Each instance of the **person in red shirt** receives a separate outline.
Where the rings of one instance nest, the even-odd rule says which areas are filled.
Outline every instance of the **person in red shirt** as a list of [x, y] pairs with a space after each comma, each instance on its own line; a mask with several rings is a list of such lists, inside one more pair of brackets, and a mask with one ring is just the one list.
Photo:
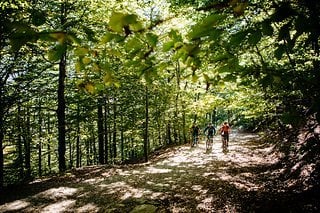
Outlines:
[[228, 122], [224, 122], [220, 129], [219, 130], [220, 133], [222, 137], [222, 142], [224, 144], [222, 144], [224, 148], [226, 146], [227, 148], [229, 141], [229, 135], [231, 131], [231, 129], [229, 125], [228, 126]]

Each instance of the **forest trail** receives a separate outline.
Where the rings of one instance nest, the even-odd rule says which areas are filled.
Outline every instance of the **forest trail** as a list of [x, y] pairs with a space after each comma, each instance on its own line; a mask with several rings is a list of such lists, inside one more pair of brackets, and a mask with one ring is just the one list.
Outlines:
[[206, 153], [204, 140], [196, 147], [192, 148], [188, 145], [171, 148], [160, 154], [148, 163], [144, 164], [109, 167], [100, 166], [90, 167], [74, 170], [61, 177], [56, 177], [35, 182], [11, 192], [5, 192], [4, 202], [0, 205], [0, 212], [140, 212], [247, 212], [258, 211], [263, 212], [267, 211], [266, 204], [273, 210], [273, 197], [265, 198], [270, 195], [271, 167], [278, 159], [271, 153], [272, 147], [258, 143], [258, 136], [253, 134], [235, 133], [231, 135], [228, 150], [222, 150], [220, 136], [215, 136], [212, 151]]

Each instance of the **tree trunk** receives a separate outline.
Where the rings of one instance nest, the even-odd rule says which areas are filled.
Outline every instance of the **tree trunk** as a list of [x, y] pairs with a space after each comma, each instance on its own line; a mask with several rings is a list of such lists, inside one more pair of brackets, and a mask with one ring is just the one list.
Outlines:
[[120, 133], [121, 137], [120, 141], [121, 139], [121, 160], [123, 163], [124, 159], [124, 135], [123, 120], [123, 116], [122, 112], [124, 111], [120, 110], [121, 112], [121, 127], [120, 131], [121, 131]]
[[98, 124], [97, 122], [98, 128], [98, 145], [99, 151], [98, 149], [99, 155], [99, 164], [103, 164], [105, 163], [104, 158], [104, 137], [103, 120], [103, 114], [102, 99], [98, 99]]
[[145, 162], [148, 162], [148, 146], [149, 140], [148, 135], [149, 119], [149, 105], [148, 86], [146, 86], [145, 91], [145, 120], [144, 143], [144, 156]]
[[30, 113], [28, 108], [27, 107], [26, 118], [26, 126], [24, 129], [24, 142], [25, 162], [26, 173], [25, 176], [26, 180], [30, 180], [31, 176], [31, 130], [30, 117]]
[[186, 118], [185, 107], [183, 107], [184, 111], [183, 109], [182, 119], [183, 127], [182, 126], [183, 130], [183, 143], [187, 143], [187, 133], [186, 128], [187, 130], [186, 123]]
[[166, 136], [167, 134], [166, 138], [167, 144], [172, 144], [171, 131], [171, 126], [169, 122], [167, 125], [167, 131], [166, 131], [167, 133]]
[[105, 152], [105, 163], [107, 164], [110, 162], [108, 161], [109, 155], [109, 149], [108, 145], [109, 147], [108, 132], [108, 124], [107, 120], [108, 116], [108, 108], [106, 98], [104, 100], [104, 138], [105, 142], [104, 140], [105, 150], [104, 148]]
[[17, 135], [18, 139], [17, 140], [18, 145], [17, 147], [18, 151], [18, 155], [19, 173], [19, 179], [22, 180], [24, 175], [23, 158], [23, 153], [22, 134], [21, 119], [22, 121], [21, 108], [21, 104], [22, 103], [18, 102], [18, 108], [17, 125], [17, 131], [18, 131]]
[[[50, 142], [51, 144], [50, 138], [52, 137], [48, 137], [47, 144], [47, 151], [48, 155], [47, 156], [47, 161], [48, 161], [47, 163], [49, 171], [51, 172], [51, 147]], [[47, 127], [48, 129], [47, 132], [49, 136], [51, 134], [50, 117], [50, 113], [48, 113], [47, 122], [48, 122]]]
[[76, 135], [77, 133], [76, 144], [76, 166], [78, 169], [81, 165], [80, 154], [81, 150], [80, 145], [80, 105], [78, 101], [77, 108], [77, 131]]
[[[57, 111], [58, 125], [58, 149], [59, 171], [63, 173], [66, 169], [66, 161], [65, 157], [66, 147], [66, 131], [65, 114], [66, 108], [65, 93], [65, 89], [66, 67], [66, 49], [65, 47], [65, 51], [62, 55], [60, 59], [59, 66], [59, 70], [58, 91], [58, 107]], [[66, 2], [65, 2], [61, 4], [61, 16], [60, 20], [61, 22], [61, 26], [64, 26], [67, 21], [66, 17], [67, 13]], [[62, 45], [66, 45], [68, 44], [64, 44]]]
[[72, 132], [68, 131], [68, 138], [69, 152], [69, 168], [73, 168], [73, 153], [72, 155], [73, 150], [72, 143], [73, 145], [71, 138], [71, 133]]
[[66, 169], [66, 162], [65, 158], [66, 146], [66, 134], [65, 113], [66, 106], [65, 97], [65, 93], [64, 95], [65, 89], [66, 65], [66, 54], [63, 54], [59, 64], [59, 75], [58, 96], [58, 107], [57, 111], [58, 125], [58, 149], [59, 167], [59, 171], [63, 173]]
[[41, 108], [41, 100], [39, 97], [39, 106], [38, 117], [39, 121], [38, 119], [39, 130], [38, 137], [39, 135], [38, 152], [38, 172], [39, 176], [42, 176], [42, 125]]
[[117, 105], [116, 101], [114, 101], [113, 106], [113, 114], [114, 112], [113, 117], [113, 144], [112, 148], [113, 156], [112, 156], [114, 160], [117, 156], [117, 148], [116, 143], [117, 137], [116, 139], [117, 135], [117, 129], [116, 131], [117, 125], [116, 121], [117, 115]]
[[86, 165], [89, 166], [90, 164], [90, 139], [86, 139], [86, 143], [85, 141], [86, 147]]
[[[4, 163], [3, 148], [4, 132], [4, 123], [3, 125], [4, 119], [3, 117], [4, 115], [2, 111], [4, 110], [0, 109], [0, 192], [4, 185]], [[0, 108], [2, 108], [1, 106]]]

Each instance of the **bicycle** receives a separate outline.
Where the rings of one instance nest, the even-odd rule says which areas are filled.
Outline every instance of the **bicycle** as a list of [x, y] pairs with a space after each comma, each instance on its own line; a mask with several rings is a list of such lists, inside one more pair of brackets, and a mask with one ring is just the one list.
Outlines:
[[224, 133], [221, 134], [222, 138], [222, 147], [224, 148], [228, 147], [228, 134]]
[[199, 140], [199, 136], [192, 135], [194, 136], [192, 136], [191, 147], [197, 146]]
[[206, 145], [206, 151], [208, 151], [212, 149], [213, 141], [213, 135], [209, 135], [207, 136]]

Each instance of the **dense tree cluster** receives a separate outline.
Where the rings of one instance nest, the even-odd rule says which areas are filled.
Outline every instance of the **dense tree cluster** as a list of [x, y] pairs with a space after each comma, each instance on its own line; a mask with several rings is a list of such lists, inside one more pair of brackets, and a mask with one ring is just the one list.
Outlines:
[[147, 162], [150, 152], [167, 145], [187, 143], [189, 137], [188, 129], [195, 120], [202, 125], [210, 121], [217, 125], [226, 119], [233, 125], [253, 130], [261, 129], [282, 130], [286, 128], [300, 128], [312, 119], [317, 123], [320, 119], [320, 93], [319, 54], [320, 18], [319, 14], [320, 4], [317, 0], [289, 1], [233, 0], [200, 1], [196, 0], [180, 1], [117, 1], [109, 0], [77, 1], [71, 0], [49, 1], [3, 0], [0, 5], [0, 148], [0, 186], [30, 179], [34, 177], [85, 165], [128, 162], [143, 159]]

